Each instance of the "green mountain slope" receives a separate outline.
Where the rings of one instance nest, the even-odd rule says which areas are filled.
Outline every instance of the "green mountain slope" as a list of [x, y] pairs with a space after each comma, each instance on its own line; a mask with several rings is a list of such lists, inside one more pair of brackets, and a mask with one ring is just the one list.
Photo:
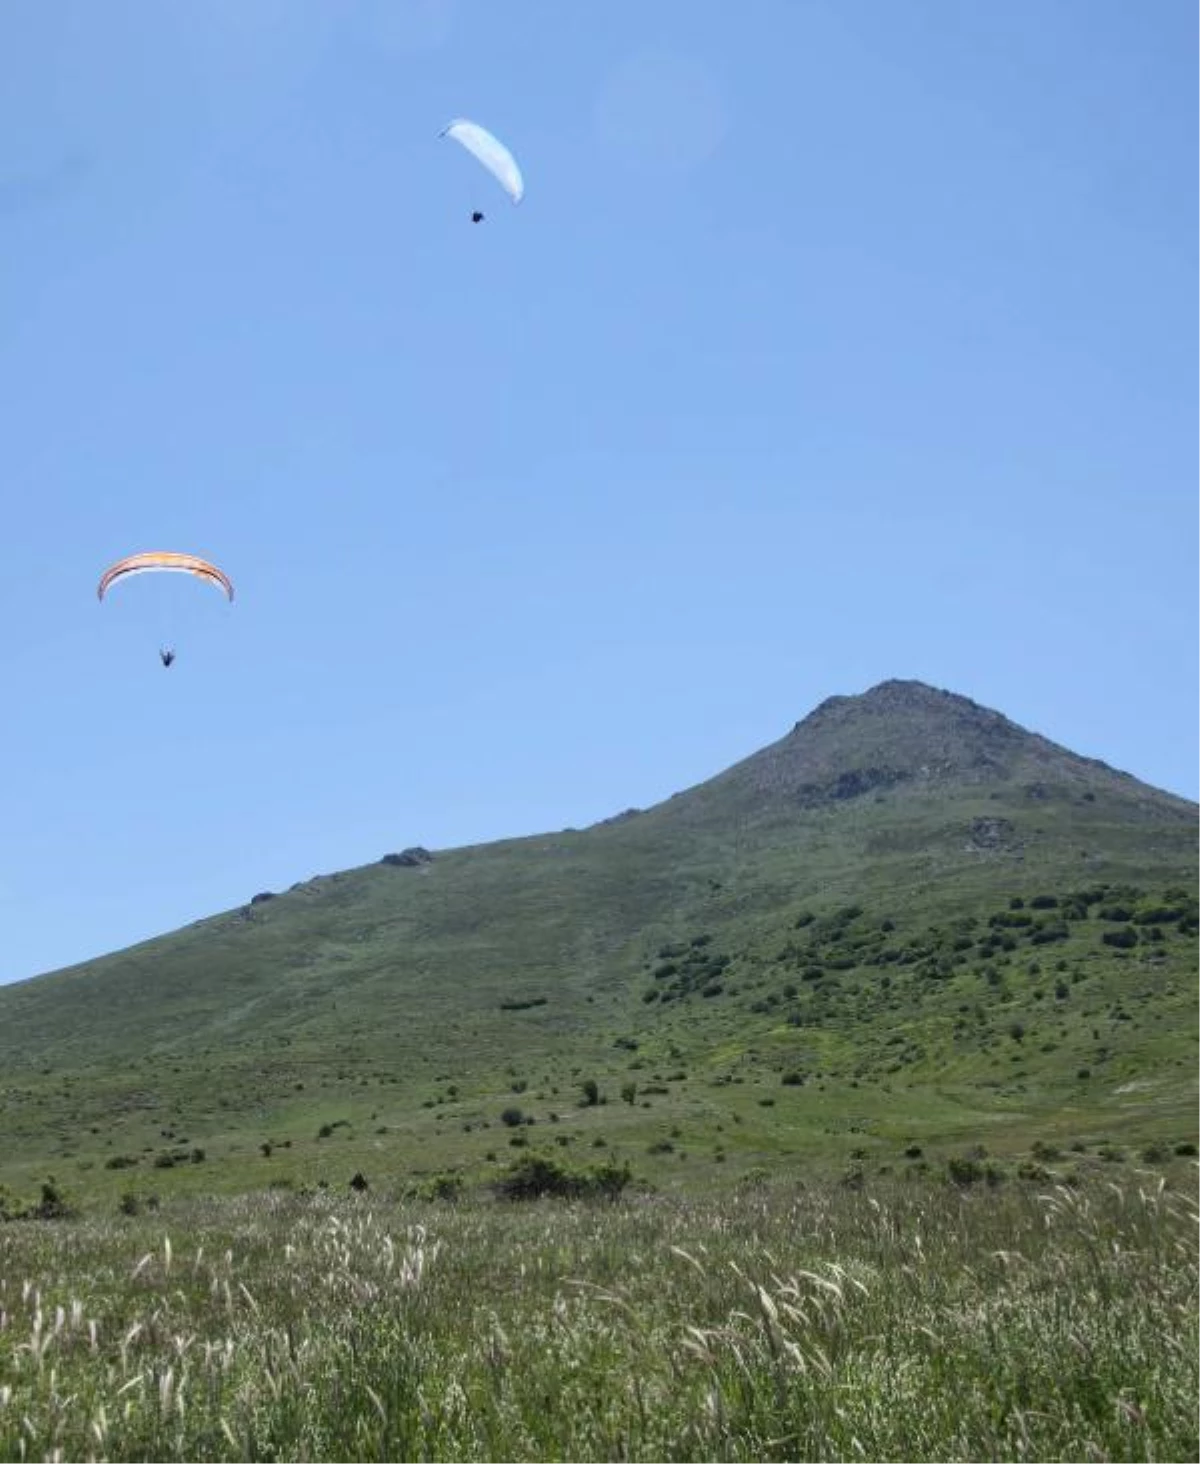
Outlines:
[[778, 742], [697, 787], [593, 827], [428, 854], [422, 851], [314, 880], [122, 952], [0, 991], [1, 1178], [20, 1188], [50, 1170], [80, 1190], [221, 1188], [324, 1179], [342, 1184], [356, 1169], [398, 1184], [449, 1171], [479, 1179], [523, 1149], [574, 1159], [618, 1156], [661, 1184], [733, 1176], [754, 1165], [904, 1162], [904, 1149], [983, 1141], [993, 1153], [1019, 1155], [1035, 1140], [1173, 1142], [1195, 1136], [1196, 806], [1064, 749], [963, 698], [912, 682], [887, 682], [860, 696], [830, 698]]

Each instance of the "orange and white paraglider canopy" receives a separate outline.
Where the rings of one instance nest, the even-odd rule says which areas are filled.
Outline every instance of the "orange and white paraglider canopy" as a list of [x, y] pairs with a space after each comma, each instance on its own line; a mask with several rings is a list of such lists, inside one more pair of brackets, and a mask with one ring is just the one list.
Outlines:
[[133, 575], [151, 572], [174, 572], [191, 574], [212, 584], [223, 591], [231, 603], [234, 598], [234, 587], [228, 576], [217, 566], [195, 555], [168, 551], [153, 551], [131, 555], [118, 561], [105, 571], [100, 580], [97, 591], [98, 598], [102, 600], [110, 586], [120, 580]]

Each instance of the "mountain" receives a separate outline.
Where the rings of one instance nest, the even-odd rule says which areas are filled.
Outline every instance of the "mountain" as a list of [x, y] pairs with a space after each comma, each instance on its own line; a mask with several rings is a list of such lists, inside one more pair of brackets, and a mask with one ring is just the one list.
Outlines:
[[357, 1168], [397, 1184], [449, 1172], [480, 1178], [518, 1149], [617, 1154], [661, 1182], [702, 1182], [784, 1164], [902, 1163], [905, 1150], [976, 1143], [1016, 1157], [1034, 1142], [1187, 1142], [1195, 1125], [1196, 806], [1062, 747], [963, 697], [914, 682], [890, 680], [861, 695], [830, 697], [780, 740], [698, 786], [590, 827], [431, 853], [414, 847], [357, 869], [308, 879], [154, 941], [0, 991], [0, 1178], [20, 1186], [49, 1171], [96, 1195], [126, 1187], [238, 1189], [273, 1182], [345, 1181]]

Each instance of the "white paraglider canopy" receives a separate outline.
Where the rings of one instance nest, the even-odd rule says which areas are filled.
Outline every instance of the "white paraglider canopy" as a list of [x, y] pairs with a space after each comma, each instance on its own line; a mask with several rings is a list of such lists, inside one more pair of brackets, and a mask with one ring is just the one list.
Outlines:
[[496, 179], [515, 205], [520, 202], [524, 193], [524, 183], [521, 170], [511, 152], [490, 132], [478, 124], [465, 119], [454, 119], [438, 136], [449, 136], [469, 151]]

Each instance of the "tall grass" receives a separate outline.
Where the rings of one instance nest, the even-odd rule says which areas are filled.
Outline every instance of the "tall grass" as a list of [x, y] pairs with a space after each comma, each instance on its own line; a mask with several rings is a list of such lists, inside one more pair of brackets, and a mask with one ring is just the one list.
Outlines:
[[177, 1205], [153, 1216], [0, 1226], [0, 1456], [6, 1459], [1154, 1459], [1197, 1458], [1197, 1296], [1195, 1206], [1180, 1194], [1149, 1180], [1139, 1185], [963, 1192], [936, 1185], [751, 1193], [707, 1203], [645, 1198], [612, 1204], [422, 1205], [283, 1195]]

